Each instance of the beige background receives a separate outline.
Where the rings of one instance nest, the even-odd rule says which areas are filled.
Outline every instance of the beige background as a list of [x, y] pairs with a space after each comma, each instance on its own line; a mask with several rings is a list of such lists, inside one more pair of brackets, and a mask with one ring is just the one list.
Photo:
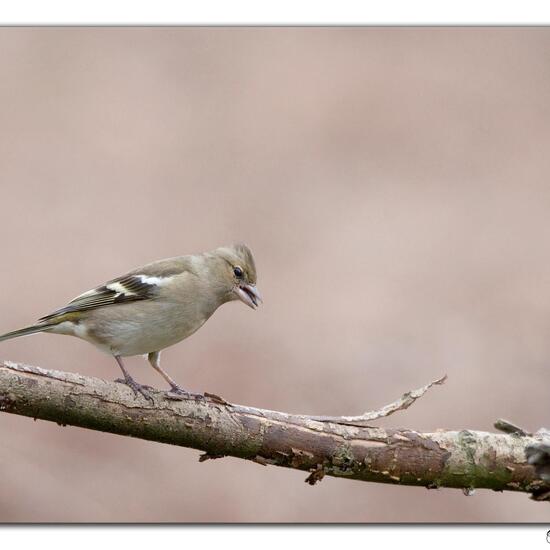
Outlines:
[[[450, 379], [409, 410], [382, 423], [401, 427], [491, 430], [494, 419], [502, 416], [533, 430], [549, 424], [550, 302], [550, 188], [549, 179], [550, 101], [550, 29], [240, 28], [44, 29], [5, 28], [0, 30], [0, 147], [2, 236], [0, 282], [0, 332], [15, 329], [58, 307], [82, 291], [150, 260], [207, 249], [243, 239], [255, 252], [265, 305], [256, 313], [236, 302], [223, 307], [195, 336], [165, 352], [164, 365], [177, 380], [191, 389], [212, 391], [240, 403], [313, 414], [357, 413], [384, 403], [446, 372]], [[0, 414], [1, 521], [381, 522], [386, 521], [548, 521], [548, 509], [522, 495], [478, 491], [470, 498], [455, 490], [394, 487], [328, 478], [313, 488], [304, 483], [305, 474], [231, 459], [197, 463], [199, 452]], [[1, 344], [0, 357], [108, 378], [119, 376], [115, 362], [82, 341], [61, 336], [39, 335]], [[139, 380], [160, 385], [162, 380], [138, 357], [129, 366]]]

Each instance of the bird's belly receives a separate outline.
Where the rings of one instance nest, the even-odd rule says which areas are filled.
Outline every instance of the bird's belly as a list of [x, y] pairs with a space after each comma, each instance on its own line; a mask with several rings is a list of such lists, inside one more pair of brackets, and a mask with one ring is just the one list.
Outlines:
[[139, 325], [124, 324], [118, 328], [116, 338], [111, 338], [109, 345], [110, 352], [122, 356], [128, 356], [145, 354], [155, 351], [159, 351], [165, 348], [173, 345], [181, 341], [189, 336], [198, 329], [201, 325], [194, 327], [185, 327], [163, 326], [160, 324], [154, 327]]
[[191, 335], [202, 326], [209, 316], [194, 311], [190, 316], [189, 311], [183, 312], [178, 307], [163, 307], [153, 303], [152, 307], [145, 308], [138, 314], [131, 310], [127, 310], [132, 315], [126, 315], [121, 306], [117, 306], [116, 317], [111, 312], [108, 316], [98, 310], [90, 323], [86, 334], [79, 336], [89, 341], [108, 353], [115, 355], [125, 356], [140, 355], [161, 350], [177, 343]]

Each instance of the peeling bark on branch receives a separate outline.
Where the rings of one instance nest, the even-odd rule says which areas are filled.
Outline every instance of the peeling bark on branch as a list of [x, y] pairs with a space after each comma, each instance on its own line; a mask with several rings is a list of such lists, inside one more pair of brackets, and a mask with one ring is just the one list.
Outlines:
[[444, 378], [407, 394], [389, 406], [354, 417], [316, 417], [290, 414], [217, 402], [181, 399], [163, 392], [152, 392], [153, 402], [135, 394], [124, 385], [76, 374], [49, 370], [8, 362], [0, 363], [0, 411], [56, 422], [61, 425], [70, 425], [203, 450], [200, 461], [228, 456], [251, 460], [260, 464], [281, 466], [311, 472], [306, 481], [312, 485], [326, 475], [366, 481], [420, 486], [461, 488], [466, 491], [476, 488], [530, 492], [541, 498], [549, 494], [549, 483], [538, 477], [533, 466], [527, 463], [525, 451], [528, 446], [545, 444], [544, 434], [528, 434], [507, 423], [510, 433], [499, 434], [467, 430], [424, 433], [410, 429], [385, 429], [367, 426], [365, 422], [405, 409], [435, 384], [442, 384]]

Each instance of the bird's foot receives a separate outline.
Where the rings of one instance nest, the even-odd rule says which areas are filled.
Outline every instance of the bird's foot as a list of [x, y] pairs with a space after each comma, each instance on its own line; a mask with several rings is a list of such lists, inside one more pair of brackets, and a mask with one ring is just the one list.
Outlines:
[[171, 394], [178, 395], [180, 399], [188, 399], [201, 400], [205, 399], [205, 395], [201, 393], [197, 393], [188, 391], [176, 384], [172, 384], [170, 390], [166, 393]]
[[209, 393], [210, 392], [205, 392], [204, 394], [206, 398], [210, 400], [215, 403], [225, 405], [230, 405], [230, 403], [223, 398], [215, 394]]
[[140, 394], [146, 399], [154, 403], [154, 401], [149, 391], [154, 389], [150, 386], [144, 385], [137, 383], [132, 377], [128, 377], [123, 379], [121, 378], [116, 379], [115, 382], [121, 383], [126, 385], [130, 387], [134, 392], [136, 396]]
[[191, 392], [185, 389], [174, 383], [171, 387], [171, 389], [167, 391], [166, 396], [168, 399], [177, 400], [183, 400], [190, 399], [199, 401], [200, 400], [205, 400], [213, 402], [218, 404], [229, 405], [227, 401], [219, 396], [208, 392], [200, 393]]

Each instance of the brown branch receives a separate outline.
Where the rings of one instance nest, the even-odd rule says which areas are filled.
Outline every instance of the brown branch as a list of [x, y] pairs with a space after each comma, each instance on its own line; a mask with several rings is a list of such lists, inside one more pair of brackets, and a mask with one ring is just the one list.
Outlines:
[[377, 410], [368, 411], [358, 416], [309, 416], [308, 419], [324, 422], [331, 422], [339, 424], [365, 427], [368, 422], [384, 417], [386, 417], [396, 412], [404, 410], [411, 406], [414, 402], [425, 394], [432, 386], [442, 384], [447, 380], [447, 375], [444, 376], [418, 389], [403, 394], [401, 398], [392, 403], [385, 406]]
[[56, 422], [61, 425], [70, 425], [203, 450], [200, 461], [228, 456], [250, 460], [263, 465], [276, 465], [310, 472], [306, 481], [313, 485], [326, 475], [366, 481], [420, 486], [461, 488], [468, 494], [475, 488], [532, 492], [539, 498], [550, 495], [548, 482], [539, 477], [525, 457], [526, 447], [548, 443], [546, 434], [500, 434], [466, 430], [425, 433], [409, 429], [385, 429], [366, 426], [365, 423], [407, 408], [433, 385], [442, 383], [444, 379], [437, 380], [420, 389], [408, 393], [391, 405], [357, 416], [334, 417], [297, 415], [229, 404], [217, 399], [198, 401], [178, 398], [160, 391], [152, 393], [152, 402], [134, 394], [124, 385], [76, 374], [49, 370], [8, 362], [0, 363], [0, 410], [7, 412]]

